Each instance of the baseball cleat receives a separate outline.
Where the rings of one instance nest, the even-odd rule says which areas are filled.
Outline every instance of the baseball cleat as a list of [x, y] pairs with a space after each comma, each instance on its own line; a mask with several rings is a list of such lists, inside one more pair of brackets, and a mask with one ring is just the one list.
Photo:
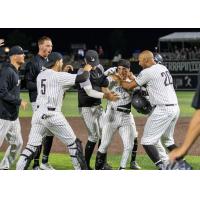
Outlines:
[[112, 167], [107, 163], [105, 163], [102, 169], [103, 170], [112, 170]]
[[136, 161], [132, 161], [130, 164], [130, 169], [138, 170], [142, 169], [141, 168], [137, 163]]
[[33, 170], [41, 170], [39, 166], [35, 166], [34, 168], [33, 166]]
[[118, 170], [125, 170], [125, 168], [121, 167], [119, 167]]
[[40, 168], [40, 169], [45, 170], [56, 170], [48, 163], [44, 163], [46, 164], [41, 163]]

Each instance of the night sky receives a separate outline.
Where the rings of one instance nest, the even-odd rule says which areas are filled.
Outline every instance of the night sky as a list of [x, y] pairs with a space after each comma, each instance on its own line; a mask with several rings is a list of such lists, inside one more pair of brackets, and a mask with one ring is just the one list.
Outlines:
[[107, 57], [112, 57], [115, 51], [119, 48], [122, 54], [129, 56], [136, 50], [142, 50], [147, 49], [154, 50], [154, 48], [157, 44], [158, 38], [165, 35], [169, 34], [173, 32], [179, 32], [184, 31], [182, 32], [193, 31], [200, 31], [200, 29], [185, 29], [187, 28], [181, 29], [159, 29], [155, 28], [147, 29], [135, 28], [119, 29], [101, 29], [103, 28], [96, 29], [86, 28], [78, 29], [80, 28], [75, 29], [65, 28], [67, 29], [62, 28], [58, 29], [53, 28], [45, 29], [40, 29], [34, 28], [36, 29], [0, 29], [0, 38], [5, 38], [9, 44], [8, 40], [11, 34], [16, 31], [20, 32], [26, 35], [32, 41], [36, 42], [38, 38], [44, 35], [51, 37], [53, 41], [54, 50], [64, 52], [64, 51], [68, 52], [70, 48], [70, 43], [86, 43], [88, 49], [92, 48], [96, 45], [101, 45], [103, 48]]

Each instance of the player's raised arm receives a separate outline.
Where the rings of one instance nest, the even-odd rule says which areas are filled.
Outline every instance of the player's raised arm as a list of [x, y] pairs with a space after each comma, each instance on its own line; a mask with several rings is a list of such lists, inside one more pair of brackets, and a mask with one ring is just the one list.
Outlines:
[[134, 80], [130, 82], [125, 81], [121, 81], [120, 83], [123, 88], [129, 90], [133, 89], [138, 86], [135, 80]]
[[91, 71], [92, 67], [91, 65], [87, 64], [86, 64], [83, 69], [83, 72], [82, 73], [77, 75], [75, 81], [75, 83], [82, 83], [86, 81], [87, 81], [87, 80], [89, 77], [89, 72]]

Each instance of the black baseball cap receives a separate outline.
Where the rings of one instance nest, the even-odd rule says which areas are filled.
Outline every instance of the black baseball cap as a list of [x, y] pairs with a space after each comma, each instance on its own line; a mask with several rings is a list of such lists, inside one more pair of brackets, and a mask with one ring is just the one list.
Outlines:
[[17, 45], [18, 46], [15, 46], [11, 47], [10, 51], [9, 52], [9, 56], [18, 55], [24, 54], [24, 52], [22, 48], [23, 47], [21, 47]]
[[60, 53], [56, 52], [51, 52], [53, 53], [49, 54], [48, 59], [48, 61], [45, 65], [46, 68], [50, 68], [54, 65], [55, 65], [56, 62], [62, 59], [63, 59], [63, 57]]
[[126, 68], [130, 68], [131, 64], [130, 65], [130, 61], [124, 59], [120, 59], [118, 62], [118, 65], [116, 66], [122, 66]]
[[85, 58], [88, 65], [89, 63], [92, 67], [96, 66], [100, 64], [99, 59], [98, 53], [94, 50], [88, 50], [85, 55]]

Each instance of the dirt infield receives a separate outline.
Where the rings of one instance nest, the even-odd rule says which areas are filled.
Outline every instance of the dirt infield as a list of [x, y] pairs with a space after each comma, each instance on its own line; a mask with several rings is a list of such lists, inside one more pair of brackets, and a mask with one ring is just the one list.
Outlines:
[[[83, 142], [84, 146], [87, 140], [87, 131], [81, 118], [77, 117], [69, 117], [71, 118], [67, 118], [67, 119], [75, 132], [75, 133]], [[190, 118], [180, 118], [177, 124], [175, 132], [175, 140], [177, 145], [181, 144], [184, 138], [188, 125]], [[109, 152], [113, 154], [120, 154], [122, 150], [122, 143], [119, 134], [115, 134], [114, 139], [109, 149]], [[28, 136], [30, 129], [30, 124], [31, 118], [21, 118], [20, 120], [22, 129], [22, 133], [24, 141], [24, 146], [26, 145]], [[137, 128], [139, 135], [139, 142], [142, 135], [144, 125], [146, 121], [146, 118], [137, 118], [135, 119]], [[53, 144], [52, 151], [62, 153], [66, 151], [65, 147], [61, 142], [56, 139], [55, 139]], [[190, 152], [190, 154], [195, 155], [200, 155], [200, 139], [198, 139], [198, 140], [194, 145]], [[139, 145], [138, 153], [140, 154], [144, 153], [144, 151], [141, 145]], [[7, 145], [6, 146], [5, 141], [1, 150], [1, 152], [3, 148], [3, 152], [5, 150]]]

